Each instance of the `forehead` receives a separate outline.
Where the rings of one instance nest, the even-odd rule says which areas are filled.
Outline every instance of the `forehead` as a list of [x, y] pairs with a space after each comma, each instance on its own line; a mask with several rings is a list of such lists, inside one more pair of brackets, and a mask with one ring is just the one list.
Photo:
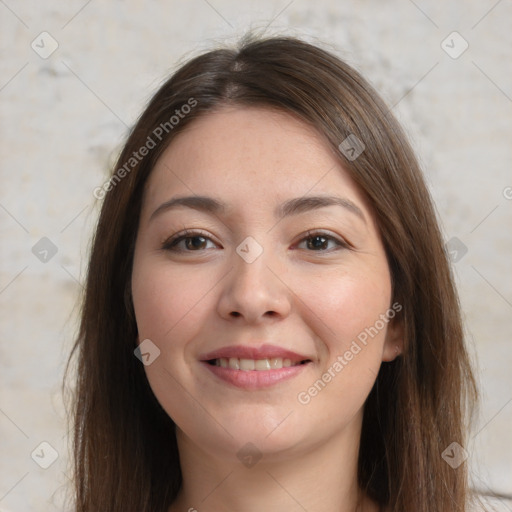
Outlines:
[[362, 194], [341, 164], [340, 160], [325, 138], [310, 126], [291, 114], [266, 108], [225, 107], [220, 110], [206, 114], [193, 121], [184, 131], [177, 135], [159, 159], [148, 180], [145, 203], [152, 206], [167, 199], [174, 194], [184, 194], [211, 195], [224, 198], [226, 202], [242, 201], [248, 204], [272, 203], [311, 193], [337, 193], [358, 201], [364, 208], [365, 202]]

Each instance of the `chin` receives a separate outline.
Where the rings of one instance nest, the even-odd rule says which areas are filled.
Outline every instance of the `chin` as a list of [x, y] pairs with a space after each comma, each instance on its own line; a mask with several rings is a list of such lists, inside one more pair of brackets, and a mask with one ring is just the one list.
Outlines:
[[243, 462], [244, 457], [259, 459], [264, 456], [266, 461], [284, 459], [297, 453], [302, 449], [306, 450], [313, 440], [314, 436], [308, 427], [303, 423], [299, 426], [291, 419], [298, 413], [289, 407], [283, 414], [280, 408], [270, 415], [268, 406], [265, 407], [265, 412], [260, 408], [256, 406], [251, 411], [231, 409], [227, 416], [217, 413], [214, 420], [206, 422], [203, 416], [202, 421], [190, 421], [190, 419], [176, 423], [181, 431], [179, 435], [187, 437], [190, 442], [217, 457]]

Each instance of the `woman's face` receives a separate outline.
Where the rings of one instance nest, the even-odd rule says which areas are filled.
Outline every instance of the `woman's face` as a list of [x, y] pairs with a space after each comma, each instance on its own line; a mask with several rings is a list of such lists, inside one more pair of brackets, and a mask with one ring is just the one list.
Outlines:
[[359, 433], [363, 404], [374, 383], [382, 361], [393, 360], [401, 340], [397, 321], [390, 321], [402, 306], [391, 304], [391, 280], [386, 258], [369, 205], [325, 141], [310, 127], [290, 115], [260, 108], [225, 108], [197, 119], [177, 136], [158, 161], [147, 183], [135, 251], [132, 282], [133, 300], [146, 373], [155, 396], [177, 426], [177, 437], [213, 455], [240, 454], [253, 450], [271, 456], [285, 456], [312, 449], [344, 433]]

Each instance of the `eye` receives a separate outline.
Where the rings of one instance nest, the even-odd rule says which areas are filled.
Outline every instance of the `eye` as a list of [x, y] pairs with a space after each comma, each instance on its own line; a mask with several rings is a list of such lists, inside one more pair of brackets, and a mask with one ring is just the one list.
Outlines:
[[173, 252], [196, 252], [213, 248], [208, 246], [208, 242], [212, 242], [211, 239], [201, 232], [195, 231], [188, 231], [188, 230], [180, 234], [174, 235], [165, 241], [162, 246], [162, 249]]
[[304, 237], [296, 247], [305, 248], [310, 251], [319, 252], [331, 252], [339, 249], [340, 248], [349, 248], [349, 245], [345, 241], [325, 232], [317, 231], [319, 232], [308, 232], [306, 237]]
[[[197, 252], [205, 250], [211, 250], [216, 246], [212, 240], [202, 232], [186, 230], [186, 231], [173, 236], [166, 240], [162, 245], [162, 249], [171, 252]], [[308, 230], [306, 238], [304, 236], [296, 246], [300, 249], [304, 249], [315, 252], [332, 252], [342, 248], [347, 249], [350, 245], [345, 241], [328, 233], [321, 231], [313, 232]]]

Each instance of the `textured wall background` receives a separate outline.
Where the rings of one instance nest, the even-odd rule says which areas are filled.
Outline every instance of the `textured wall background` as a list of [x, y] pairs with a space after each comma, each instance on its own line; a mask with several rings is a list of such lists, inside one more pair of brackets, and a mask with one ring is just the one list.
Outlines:
[[[76, 327], [76, 303], [84, 276], [89, 239], [99, 209], [92, 190], [103, 183], [112, 160], [130, 126], [158, 85], [181, 61], [219, 42], [234, 41], [250, 27], [322, 40], [366, 76], [377, 87], [406, 128], [423, 163], [452, 252], [467, 327], [469, 347], [477, 363], [483, 398], [481, 412], [467, 449], [476, 487], [512, 494], [512, 378], [509, 366], [512, 360], [512, 282], [511, 276], [512, 226], [512, 30], [512, 3], [505, 1], [483, 0], [436, 2], [419, 0], [361, 1], [307, 0], [257, 1], [214, 0], [166, 1], [28, 1], [0, 0], [0, 94], [1, 121], [0, 258], [0, 391], [0, 511], [63, 511], [68, 458], [65, 414], [60, 387], [63, 369]], [[510, 502], [501, 501], [502, 510], [512, 511]]]

